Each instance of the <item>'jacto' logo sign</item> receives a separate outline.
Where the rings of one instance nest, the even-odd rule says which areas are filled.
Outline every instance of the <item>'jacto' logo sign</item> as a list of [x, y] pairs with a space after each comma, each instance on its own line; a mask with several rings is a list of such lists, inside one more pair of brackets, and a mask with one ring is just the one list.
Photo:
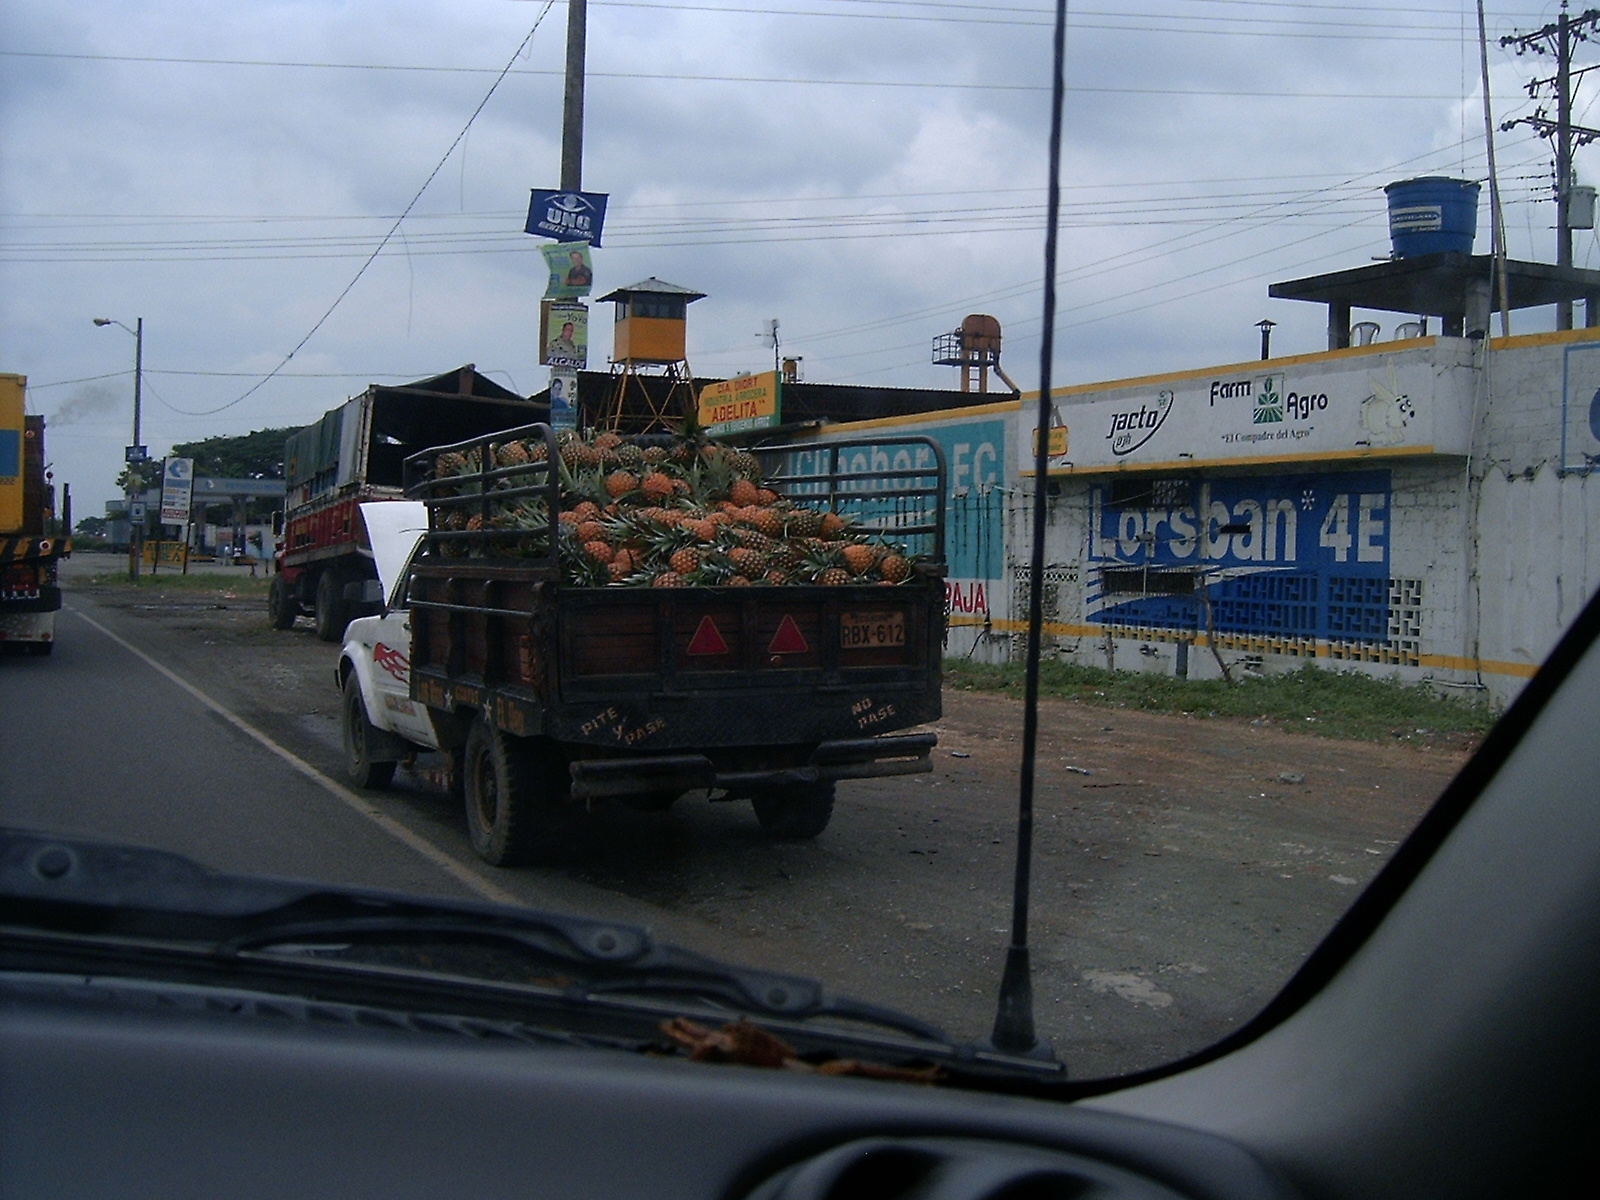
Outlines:
[[1137, 408], [1113, 412], [1105, 438], [1111, 441], [1113, 454], [1120, 457], [1133, 453], [1149, 441], [1165, 422], [1174, 405], [1174, 393], [1169, 390], [1161, 390], [1153, 404], [1141, 402]]

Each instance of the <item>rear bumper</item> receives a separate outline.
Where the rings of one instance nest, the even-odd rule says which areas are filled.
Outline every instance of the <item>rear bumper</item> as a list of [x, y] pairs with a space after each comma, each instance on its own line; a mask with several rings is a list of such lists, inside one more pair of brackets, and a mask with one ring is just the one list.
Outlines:
[[932, 771], [930, 753], [937, 740], [934, 733], [918, 733], [870, 738], [836, 740], [820, 744], [807, 764], [758, 770], [722, 770], [706, 755], [692, 754], [579, 761], [571, 764], [572, 795], [579, 799], [684, 791], [701, 788], [747, 791], [846, 779], [904, 775]]
[[62, 594], [58, 585], [45, 585], [36, 589], [36, 594], [25, 597], [0, 596], [0, 614], [49, 613], [60, 610], [62, 606]]
[[34, 611], [22, 612], [0, 610], [0, 644], [13, 643], [46, 643], [54, 640], [55, 611]]

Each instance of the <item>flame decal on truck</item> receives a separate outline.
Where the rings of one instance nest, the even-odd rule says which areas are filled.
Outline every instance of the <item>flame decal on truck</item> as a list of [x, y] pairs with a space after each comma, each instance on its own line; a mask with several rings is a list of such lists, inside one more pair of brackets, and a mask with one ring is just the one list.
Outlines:
[[410, 669], [409, 658], [398, 650], [380, 642], [373, 647], [373, 662], [400, 682], [408, 682]]

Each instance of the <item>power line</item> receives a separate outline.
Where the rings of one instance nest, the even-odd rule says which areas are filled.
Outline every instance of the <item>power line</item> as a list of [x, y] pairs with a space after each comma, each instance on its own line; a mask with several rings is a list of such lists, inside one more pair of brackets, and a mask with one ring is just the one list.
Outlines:
[[[1012, 83], [981, 83], [941, 80], [886, 80], [641, 72], [613, 72], [587, 71], [587, 78], [680, 83], [685, 82], [1034, 93], [1048, 90], [1039, 85]], [[14, 57], [135, 63], [142, 64], [417, 72], [443, 74], [489, 74], [493, 69], [402, 64], [373, 64], [279, 60], [261, 60], [0, 50], [0, 57]], [[1224, 89], [1120, 87], [1084, 84], [1068, 88], [1075, 94], [1150, 96], [1216, 96], [1261, 99], [1417, 100], [1434, 102], [1460, 100], [1454, 93], [1297, 91]], [[560, 70], [532, 69], [507, 73], [533, 77], [561, 77]]]
[[316, 333], [339, 306], [379, 255], [458, 145], [531, 41], [553, 5], [553, 0], [547, 0], [530, 30], [449, 147], [390, 229], [363, 263], [351, 280], [307, 333], [274, 369], [234, 400], [217, 408], [200, 412], [184, 412], [186, 416], [204, 416], [225, 410], [243, 401], [273, 378]]

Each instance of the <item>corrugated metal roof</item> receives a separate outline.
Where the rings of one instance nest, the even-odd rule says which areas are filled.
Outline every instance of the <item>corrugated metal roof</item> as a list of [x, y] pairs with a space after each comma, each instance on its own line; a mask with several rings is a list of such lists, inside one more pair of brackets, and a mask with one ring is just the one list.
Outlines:
[[652, 277], [637, 283], [616, 289], [612, 292], [599, 298], [599, 302], [624, 300], [635, 294], [654, 294], [686, 297], [686, 303], [705, 297], [706, 294]]

